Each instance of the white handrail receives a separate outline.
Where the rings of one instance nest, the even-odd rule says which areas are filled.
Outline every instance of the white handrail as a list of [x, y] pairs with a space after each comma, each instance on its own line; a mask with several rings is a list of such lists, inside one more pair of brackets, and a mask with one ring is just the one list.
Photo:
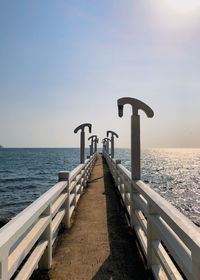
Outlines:
[[117, 187], [122, 197], [125, 206], [130, 217], [131, 225], [135, 230], [139, 241], [147, 261], [149, 269], [152, 269], [155, 279], [183, 279], [183, 274], [187, 279], [195, 280], [200, 279], [200, 229], [185, 216], [147, 185], [140, 180], [131, 180], [131, 172], [126, 169], [120, 162], [113, 159], [104, 149], [103, 154], [106, 160]]
[[[82, 164], [78, 165], [75, 169], [70, 172], [66, 171], [59, 172], [59, 182], [46, 192], [3, 227], [0, 230], [0, 280], [9, 280], [13, 275], [18, 279], [29, 279], [35, 268], [40, 267], [46, 269], [50, 268], [52, 260], [52, 246], [57, 235], [58, 229], [61, 223], [66, 227], [70, 227], [70, 219], [88, 179], [95, 162], [97, 154], [95, 153]], [[22, 268], [20, 265], [23, 263]]]

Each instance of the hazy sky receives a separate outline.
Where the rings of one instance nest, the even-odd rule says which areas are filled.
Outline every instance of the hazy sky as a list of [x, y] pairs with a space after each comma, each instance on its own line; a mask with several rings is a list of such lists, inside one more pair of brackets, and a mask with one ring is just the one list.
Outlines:
[[134, 97], [146, 103], [153, 109], [155, 114], [154, 118], [149, 119], [141, 112], [141, 135], [143, 147], [200, 147], [200, 0], [194, 0], [90, 0], [86, 1], [66, 0], [36, 0], [32, 1], [20, 0], [1, 0], [0, 6], [0, 144], [9, 147], [79, 147], [79, 135], [73, 133], [74, 128], [83, 122], [91, 122], [93, 126], [92, 133], [96, 134], [102, 139], [105, 135], [106, 130], [115, 130], [121, 138], [116, 141], [116, 147], [130, 147], [130, 121], [131, 109], [127, 104], [124, 109], [124, 117], [119, 119], [117, 109], [117, 99], [123, 97]]

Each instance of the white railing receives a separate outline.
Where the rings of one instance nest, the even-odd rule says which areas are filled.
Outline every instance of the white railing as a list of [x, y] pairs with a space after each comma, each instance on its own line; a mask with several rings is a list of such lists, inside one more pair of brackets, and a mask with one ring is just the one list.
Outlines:
[[106, 160], [117, 187], [122, 197], [125, 206], [129, 214], [131, 225], [135, 230], [142, 249], [147, 261], [148, 266], [152, 271], [156, 279], [191, 279], [195, 280], [200, 279], [200, 229], [168, 202], [164, 199], [147, 185], [142, 182], [141, 180], [135, 181], [131, 179], [131, 172], [126, 169], [121, 163], [121, 162], [111, 158], [104, 150], [103, 155]]
[[13, 275], [16, 280], [29, 279], [34, 269], [38, 267], [45, 269], [49, 269], [52, 261], [52, 247], [57, 235], [58, 229], [62, 222], [63, 226], [68, 228], [70, 225], [70, 219], [88, 179], [92, 168], [96, 160], [96, 154], [93, 154], [90, 158], [86, 160], [84, 164], [78, 165], [73, 171], [69, 172], [64, 171], [59, 173], [59, 182], [50, 189], [14, 218], [0, 230], [0, 279], [5, 280], [10, 279]]

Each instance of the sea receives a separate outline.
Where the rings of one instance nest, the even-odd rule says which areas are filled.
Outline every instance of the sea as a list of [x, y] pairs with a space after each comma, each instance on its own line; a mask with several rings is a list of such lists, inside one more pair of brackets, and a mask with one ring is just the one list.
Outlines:
[[[58, 182], [58, 172], [64, 170], [72, 171], [79, 163], [80, 157], [80, 152], [78, 148], [0, 148], [0, 220], [10, 219], [24, 209], [51, 187]], [[141, 153], [141, 166], [142, 180], [178, 209], [198, 226], [200, 225], [200, 149], [159, 149], [144, 149]], [[115, 158], [120, 159], [125, 167], [130, 170], [131, 166], [130, 153], [130, 149], [125, 149], [115, 148]], [[89, 155], [89, 149], [86, 149], [86, 156]], [[101, 152], [100, 148], [97, 152]]]

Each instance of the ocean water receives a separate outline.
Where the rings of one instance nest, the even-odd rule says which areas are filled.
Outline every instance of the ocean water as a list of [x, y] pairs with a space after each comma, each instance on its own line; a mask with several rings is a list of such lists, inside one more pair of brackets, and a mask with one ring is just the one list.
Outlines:
[[[58, 171], [65, 170], [71, 171], [80, 163], [79, 149], [73, 148], [64, 149], [60, 148], [37, 148], [31, 149], [27, 148], [23, 149], [8, 148], [4, 148], [0, 150], [0, 218], [11, 218], [28, 206], [32, 202], [35, 200], [43, 193], [53, 186], [58, 180]], [[86, 157], [88, 153], [88, 148], [86, 151]]]
[[[5, 148], [0, 150], [0, 218], [11, 218], [20, 212], [43, 193], [53, 186], [57, 181], [58, 172], [62, 170], [71, 170], [79, 164], [79, 149], [75, 148], [29, 149], [9, 149]], [[141, 159], [142, 171], [142, 180], [146, 183], [193, 221], [195, 223], [200, 226], [200, 171], [199, 167], [200, 159], [200, 149], [148, 149], [142, 151]], [[130, 149], [115, 149], [115, 159], [122, 159], [122, 163], [129, 171], [131, 166], [130, 157]], [[86, 157], [89, 153], [89, 149], [86, 149]]]
[[[147, 149], [142, 151], [141, 156], [141, 174], [142, 180], [179, 210], [196, 224], [200, 227], [200, 149]], [[131, 170], [130, 149], [117, 149], [115, 155], [115, 159], [121, 159], [122, 163], [127, 169]]]

